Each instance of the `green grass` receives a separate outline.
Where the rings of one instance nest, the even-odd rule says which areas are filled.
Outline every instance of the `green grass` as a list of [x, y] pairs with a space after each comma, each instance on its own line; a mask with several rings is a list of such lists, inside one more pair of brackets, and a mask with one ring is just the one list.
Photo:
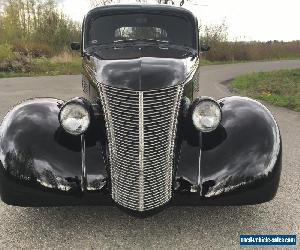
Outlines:
[[296, 57], [294, 58], [290, 57], [288, 58], [279, 58], [281, 59], [276, 58], [272, 59], [258, 60], [238, 60], [220, 61], [212, 61], [205, 59], [200, 59], [200, 65], [203, 66], [215, 65], [230, 64], [244, 63], [259, 62], [268, 62], [273, 61], [290, 60], [299, 60], [300, 58], [300, 57]]
[[[244, 61], [240, 60], [238, 61], [234, 60], [226, 61], [211, 61], [204, 59], [200, 59], [200, 65], [202, 66], [215, 65], [230, 64], [241, 63], [245, 63], [254, 62], [252, 61]], [[266, 60], [269, 61], [271, 60]]]
[[274, 71], [268, 72], [264, 72], [254, 73], [237, 77], [230, 83], [230, 87], [234, 92], [238, 92], [239, 94], [268, 102], [272, 104], [288, 108], [296, 111], [300, 111], [300, 67], [299, 69], [285, 70]]
[[73, 58], [73, 60], [68, 62], [54, 62], [48, 59], [40, 58], [42, 59], [36, 59], [34, 62], [34, 68], [36, 73], [40, 74], [44, 73], [48, 75], [63, 75], [80, 74], [82, 66], [81, 59], [80, 57]]
[[74, 57], [71, 61], [61, 62], [56, 62], [52, 60], [47, 58], [43, 58], [33, 59], [31, 64], [31, 68], [30, 72], [1, 72], [0, 70], [0, 78], [19, 77], [42, 76], [68, 75], [81, 74], [82, 68], [81, 58], [79, 57]]

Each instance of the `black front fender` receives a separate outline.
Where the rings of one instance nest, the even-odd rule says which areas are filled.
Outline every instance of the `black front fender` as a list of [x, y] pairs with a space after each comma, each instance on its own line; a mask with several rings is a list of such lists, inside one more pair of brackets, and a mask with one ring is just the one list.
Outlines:
[[183, 190], [188, 191], [184, 194], [192, 197], [185, 197], [182, 201], [186, 204], [249, 204], [258, 203], [270, 200], [275, 196], [278, 186], [281, 169], [281, 159], [282, 147], [279, 129], [275, 120], [267, 108], [258, 102], [249, 98], [237, 97], [227, 97], [218, 101], [222, 110], [222, 120], [220, 126], [214, 131], [210, 133], [195, 133], [189, 137], [198, 138], [197, 142], [194, 146], [187, 140], [183, 140], [180, 160], [177, 173], [177, 187], [179, 191], [175, 197], [176, 202], [181, 203]]
[[[18, 105], [6, 115], [0, 128], [0, 192], [2, 200], [9, 204], [28, 206], [74, 205], [87, 204], [109, 205], [113, 204], [107, 184], [109, 177], [105, 160], [107, 156], [105, 145], [107, 144], [104, 132], [95, 140], [89, 140], [89, 132], [84, 137], [67, 135], [60, 126], [58, 119], [59, 111], [63, 101], [55, 99], [45, 98], [29, 100]], [[271, 113], [261, 104], [251, 99], [238, 97], [230, 97], [219, 100], [222, 109], [223, 117], [221, 124], [215, 131], [207, 134], [202, 134], [189, 129], [190, 137], [184, 137], [178, 152], [178, 164], [173, 200], [170, 205], [215, 205], [252, 204], [267, 201], [273, 198], [277, 191], [281, 168], [281, 141], [278, 127]], [[87, 177], [85, 188], [82, 179], [83, 167], [86, 167]], [[106, 131], [101, 124], [95, 124], [97, 131], [101, 130]], [[96, 135], [95, 131], [90, 131], [91, 139]], [[83, 141], [85, 146], [83, 151]]]
[[[51, 98], [41, 98], [28, 100], [14, 107], [5, 117], [0, 128], [0, 193], [3, 200], [8, 204], [36, 206], [49, 205], [67, 205], [81, 203], [84, 189], [88, 189], [92, 191], [100, 191], [105, 185], [107, 176], [100, 143], [87, 144], [85, 136], [73, 136], [66, 133], [59, 124], [58, 115], [63, 101]], [[82, 171], [83, 165], [88, 171], [87, 180], [83, 182], [82, 177]], [[96, 199], [101, 203], [101, 192]], [[83, 151], [82, 142], [86, 146]]]

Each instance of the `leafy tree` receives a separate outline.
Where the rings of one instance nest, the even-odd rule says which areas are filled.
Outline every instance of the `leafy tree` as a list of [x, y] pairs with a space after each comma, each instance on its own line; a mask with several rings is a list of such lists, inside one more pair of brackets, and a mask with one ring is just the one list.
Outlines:
[[2, 12], [0, 12], [0, 43], [9, 43], [17, 47], [21, 46], [34, 47], [42, 47], [40, 48], [48, 47], [55, 51], [61, 50], [63, 47], [68, 46], [71, 41], [80, 39], [80, 25], [70, 19], [60, 11], [58, 10], [56, 1], [52, 0], [3, 0], [2, 5]]

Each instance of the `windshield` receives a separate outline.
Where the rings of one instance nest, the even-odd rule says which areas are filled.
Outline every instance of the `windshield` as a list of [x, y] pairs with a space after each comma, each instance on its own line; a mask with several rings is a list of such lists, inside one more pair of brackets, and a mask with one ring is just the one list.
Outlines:
[[85, 38], [85, 47], [97, 45], [109, 44], [127, 42], [161, 42], [167, 44], [196, 48], [196, 35], [192, 24], [188, 18], [184, 16], [173, 16], [157, 14], [142, 14], [123, 14], [106, 16], [102, 16], [91, 19], [87, 27]]

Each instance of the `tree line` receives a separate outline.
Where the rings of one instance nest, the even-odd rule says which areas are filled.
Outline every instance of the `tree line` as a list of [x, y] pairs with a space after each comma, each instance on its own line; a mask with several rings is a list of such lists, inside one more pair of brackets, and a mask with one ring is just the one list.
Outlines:
[[14, 47], [15, 50], [30, 50], [38, 49], [43, 50], [47, 53], [53, 53], [60, 50], [69, 45], [71, 41], [78, 40], [80, 39], [80, 25], [70, 19], [58, 9], [57, 2], [54, 0], [2, 0], [2, 6], [0, 6], [0, 44], [9, 44]]
[[[115, 3], [116, 4], [120, 3], [122, 1], [120, 0], [90, 0], [90, 2], [91, 6], [95, 7], [100, 6], [102, 6]], [[157, 0], [155, 1], [159, 4], [167, 4], [179, 6], [183, 6], [187, 1], [191, 1], [189, 0]], [[137, 3], [148, 3], [148, 1], [146, 0], [136, 0]]]
[[[80, 33], [81, 31], [80, 24], [72, 20], [61, 11], [58, 7], [58, 0], [1, 0], [0, 7], [0, 47], [2, 43], [2, 48], [8, 49], [12, 48], [15, 52], [20, 52], [24, 54], [29, 53], [35, 56], [51, 56], [68, 47], [71, 41], [80, 41]], [[118, 0], [89, 0], [92, 7], [105, 5], [114, 3], [118, 3]], [[188, 0], [157, 0], [157, 3], [162, 4], [169, 4], [181, 6]], [[146, 0], [135, 0], [139, 3], [146, 3]]]
[[[80, 24], [72, 20], [59, 10], [56, 0], [0, 0], [0, 61], [11, 56], [11, 51], [18, 52], [25, 55], [29, 54], [34, 57], [46, 56], [50, 57], [64, 51], [72, 41], [80, 41], [81, 28]], [[228, 41], [227, 28], [225, 24], [209, 26], [200, 25], [199, 29], [201, 43], [207, 44], [211, 46], [211, 50], [202, 56], [211, 61], [260, 60], [271, 59], [296, 58], [300, 57], [300, 41], [288, 42], [234, 42]], [[194, 2], [191, 0], [155, 0], [160, 4], [168, 4], [181, 6], [188, 2]], [[92, 7], [122, 2], [119, 0], [89, 0]], [[139, 3], [147, 3], [147, 0], [135, 0]]]

